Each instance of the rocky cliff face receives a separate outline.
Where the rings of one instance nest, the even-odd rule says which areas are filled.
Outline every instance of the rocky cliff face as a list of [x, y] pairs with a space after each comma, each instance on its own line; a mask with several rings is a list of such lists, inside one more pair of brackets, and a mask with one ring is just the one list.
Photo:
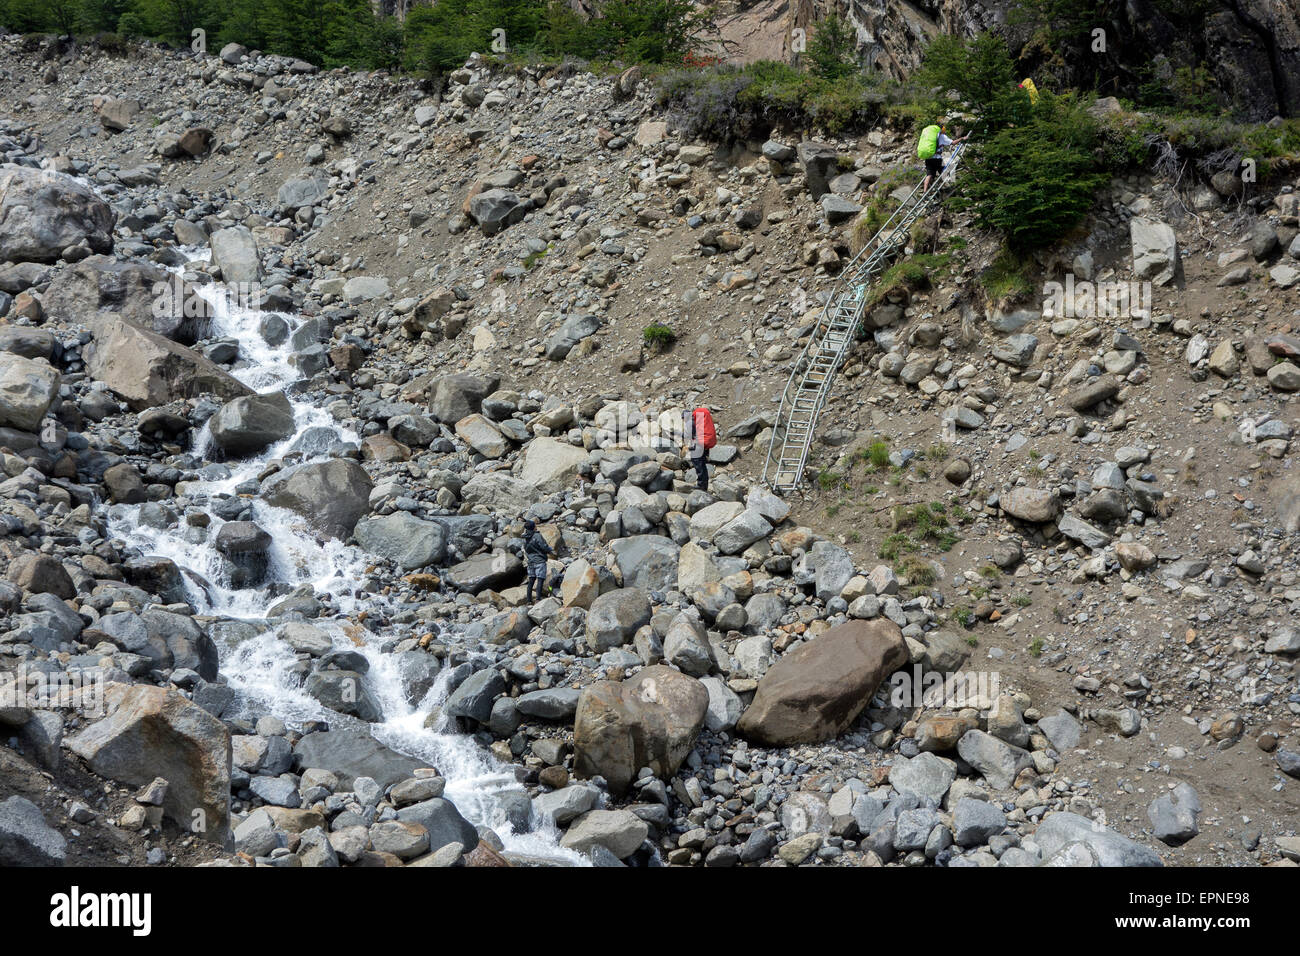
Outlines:
[[1131, 0], [1097, 25], [1107, 31], [1108, 54], [1101, 60], [1084, 44], [1076, 56], [1056, 48], [1049, 56], [1027, 45], [1030, 35], [1028, 27], [1007, 25], [1014, 0], [918, 0], [914, 2], [880, 2], [876, 0], [743, 0], [719, 6], [719, 25], [728, 57], [744, 63], [763, 58], [790, 59], [792, 29], [803, 28], [811, 33], [816, 23], [836, 12], [846, 17], [857, 31], [860, 51], [866, 62], [883, 74], [899, 79], [915, 69], [928, 42], [939, 32], [967, 36], [989, 29], [1007, 28], [1027, 67], [1050, 74], [1060, 84], [1091, 86], [1108, 82], [1116, 94], [1130, 92], [1143, 70], [1166, 80], [1180, 67], [1204, 64], [1239, 116], [1253, 121], [1300, 114], [1300, 5], [1276, 0], [1219, 0], [1219, 8], [1184, 20], [1164, 13], [1165, 4]]

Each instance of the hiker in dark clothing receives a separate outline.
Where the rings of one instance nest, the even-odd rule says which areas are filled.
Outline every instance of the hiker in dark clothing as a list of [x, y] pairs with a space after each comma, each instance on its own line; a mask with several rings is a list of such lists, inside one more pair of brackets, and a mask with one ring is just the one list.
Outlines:
[[[535, 522], [527, 519], [524, 523], [524, 555], [527, 567], [527, 598], [530, 603], [542, 600], [546, 589], [547, 559], [556, 555], [540, 532], [536, 530]], [[534, 581], [536, 585], [536, 598], [533, 597]]]

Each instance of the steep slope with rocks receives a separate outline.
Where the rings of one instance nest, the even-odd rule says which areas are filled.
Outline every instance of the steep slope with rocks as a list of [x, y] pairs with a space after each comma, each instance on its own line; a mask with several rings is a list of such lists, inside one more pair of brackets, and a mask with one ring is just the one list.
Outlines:
[[[780, 391], [841, 267], [856, 247], [854, 219], [870, 201], [901, 193], [912, 145], [886, 128], [819, 146], [781, 135], [725, 153], [672, 131], [634, 71], [611, 80], [567, 69], [496, 73], [471, 60], [440, 97], [415, 80], [336, 71], [229, 47], [208, 58], [149, 50], [124, 60], [81, 51], [47, 57], [27, 41], [1, 37], [0, 206], [0, 494], [2, 724], [0, 858], [7, 862], [211, 862], [269, 865], [1116, 865], [1295, 863], [1300, 734], [1295, 535], [1300, 499], [1290, 455], [1300, 305], [1296, 191], [1288, 184], [1256, 197], [1228, 179], [1185, 196], [1159, 178], [1115, 182], [1073, 248], [1035, 266], [1036, 279], [1151, 280], [1152, 302], [1120, 318], [987, 299], [978, 282], [996, 250], [959, 219], [927, 222], [912, 244], [943, 253], [927, 287], [884, 287], [823, 417], [809, 488], [782, 500], [759, 481]], [[679, 454], [680, 411], [706, 403], [721, 426], [708, 493]], [[557, 550], [558, 593], [529, 606], [519, 548], [526, 516]], [[903, 694], [924, 675], [964, 678], [937, 699]], [[59, 706], [37, 690], [98, 687], [92, 706]], [[642, 337], [651, 322], [672, 328], [675, 344]]]

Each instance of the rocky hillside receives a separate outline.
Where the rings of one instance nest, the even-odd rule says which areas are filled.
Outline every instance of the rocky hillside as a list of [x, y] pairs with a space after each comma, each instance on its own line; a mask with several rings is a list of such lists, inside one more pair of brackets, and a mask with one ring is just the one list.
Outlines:
[[[1140, 82], [1156, 79], [1169, 86], [1177, 70], [1204, 64], [1236, 114], [1257, 122], [1300, 115], [1300, 10], [1295, 5], [1267, 0], [1219, 0], [1201, 5], [1156, 1], [1076, 3], [1081, 25], [1068, 46], [1041, 43], [1021, 12], [1022, 0], [920, 0], [904, 3], [881, 3], [862, 0], [740, 0], [715, 6], [723, 46], [729, 59], [791, 59], [792, 30], [803, 29], [810, 37], [820, 22], [833, 15], [843, 16], [855, 30], [862, 59], [882, 75], [903, 79], [915, 70], [929, 41], [941, 34], [972, 36], [984, 30], [1003, 29], [1041, 82], [1092, 89], [1100, 87], [1103, 92], [1130, 96]], [[1102, 58], [1094, 48], [1092, 29], [1105, 30], [1107, 48]]]
[[[566, 69], [495, 72], [471, 60], [438, 96], [416, 80], [334, 71], [231, 47], [206, 58], [148, 49], [126, 59], [0, 38], [0, 464], [0, 686], [0, 860], [7, 863], [339, 865], [1294, 865], [1299, 858], [1300, 686], [1297, 682], [1300, 498], [1290, 451], [1300, 373], [1300, 193], [1284, 178], [1263, 191], [1227, 176], [1189, 193], [1150, 175], [1113, 183], [1074, 244], [1028, 267], [1031, 289], [998, 287], [995, 242], [939, 215], [911, 235], [921, 273], [895, 273], [873, 293], [866, 331], [824, 411], [805, 491], [779, 498], [760, 481], [782, 387], [867, 219], [906, 193], [914, 146], [883, 127], [842, 142], [801, 141], [793, 132], [726, 151], [680, 138], [634, 70], [612, 79]], [[681, 412], [707, 404], [720, 428], [707, 492], [680, 453]], [[529, 602], [520, 553], [527, 518], [552, 546], [556, 594]], [[1054, 280], [1073, 290], [1139, 283], [1121, 315], [1039, 291]]]

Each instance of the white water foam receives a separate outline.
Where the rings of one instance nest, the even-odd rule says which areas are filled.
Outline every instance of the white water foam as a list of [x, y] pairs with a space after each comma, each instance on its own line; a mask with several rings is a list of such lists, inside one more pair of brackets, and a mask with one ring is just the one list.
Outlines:
[[[435, 766], [446, 780], [446, 795], [469, 821], [497, 831], [508, 851], [575, 865], [589, 865], [588, 859], [558, 845], [558, 832], [550, 821], [534, 821], [534, 832], [514, 833], [499, 799], [505, 792], [523, 792], [511, 766], [503, 764], [466, 735], [424, 727], [427, 713], [446, 698], [450, 667], [443, 670], [423, 700], [413, 707], [406, 701], [396, 659], [381, 648], [393, 635], [378, 635], [363, 627], [348, 629], [363, 642], [359, 645], [336, 624], [326, 620], [311, 622], [329, 633], [337, 649], [361, 652], [368, 662], [367, 684], [384, 718], [371, 726], [371, 733], [385, 745]], [[213, 515], [207, 529], [186, 528], [183, 520], [165, 530], [140, 523], [140, 505], [111, 510], [109, 534], [146, 554], [161, 555], [201, 577], [207, 586], [186, 580], [188, 598], [200, 612], [260, 623], [274, 598], [266, 588], [233, 588], [225, 559], [215, 548], [216, 535], [225, 522]], [[253, 520], [272, 536], [267, 579], [292, 588], [309, 583], [317, 594], [329, 594], [336, 610], [348, 615], [384, 603], [382, 596], [366, 593], [360, 584], [368, 556], [332, 538], [320, 539], [296, 513], [253, 500]], [[292, 724], [338, 717], [297, 684], [295, 653], [272, 627], [231, 647], [219, 646], [221, 670], [248, 715], [272, 714]], [[231, 374], [259, 392], [285, 389], [296, 382], [300, 375], [289, 361], [292, 345], [269, 346], [258, 329], [266, 313], [240, 307], [221, 285], [211, 284], [197, 291], [211, 309], [213, 337], [236, 339], [245, 365]], [[343, 442], [358, 442], [356, 433], [339, 425], [323, 408], [291, 396], [295, 434], [248, 460], [230, 463], [228, 476], [195, 483], [187, 492], [192, 496], [228, 495], [263, 471], [269, 461], [282, 456], [310, 428], [329, 428]], [[206, 424], [194, 440], [194, 451], [201, 456], [210, 440]], [[293, 316], [280, 314], [293, 329], [300, 325]], [[196, 259], [206, 253], [189, 250]]]

